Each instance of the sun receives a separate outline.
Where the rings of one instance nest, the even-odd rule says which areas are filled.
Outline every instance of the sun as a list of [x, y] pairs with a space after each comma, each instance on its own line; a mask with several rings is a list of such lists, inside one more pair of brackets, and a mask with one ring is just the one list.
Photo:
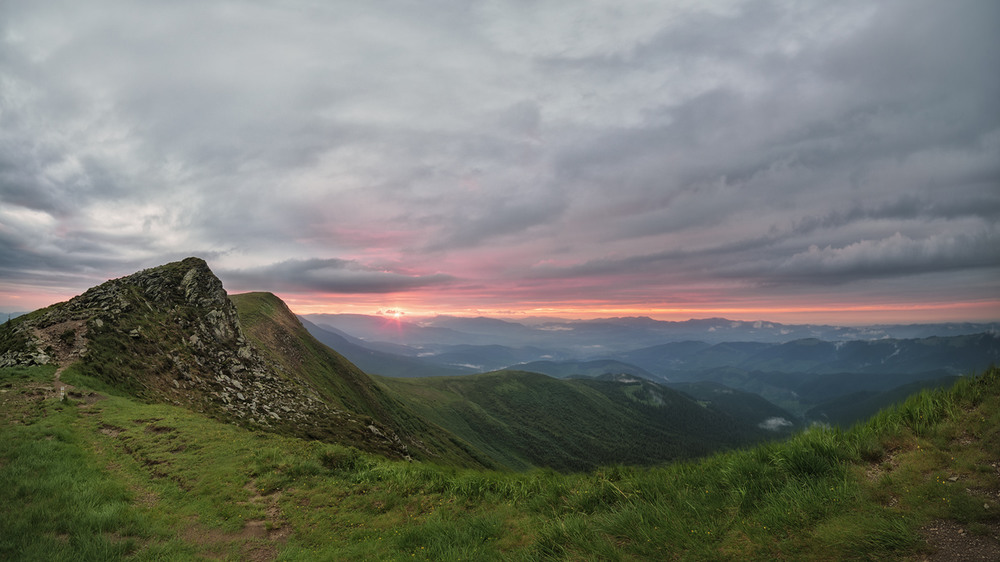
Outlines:
[[377, 313], [380, 316], [388, 320], [394, 321], [398, 323], [402, 318], [402, 317], [406, 315], [406, 311], [398, 308], [392, 307], [394, 308], [380, 308]]

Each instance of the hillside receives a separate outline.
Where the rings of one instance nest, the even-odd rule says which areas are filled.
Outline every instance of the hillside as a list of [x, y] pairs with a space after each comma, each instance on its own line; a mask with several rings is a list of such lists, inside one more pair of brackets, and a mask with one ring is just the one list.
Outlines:
[[754, 424], [746, 424], [723, 411], [697, 402], [686, 395], [641, 379], [630, 379], [626, 382], [587, 379], [559, 380], [541, 374], [515, 371], [501, 371], [489, 374], [415, 379], [377, 379], [391, 394], [428, 420], [451, 431], [504, 465], [521, 470], [532, 467], [548, 467], [563, 471], [590, 470], [608, 464], [653, 464], [705, 455], [716, 450], [748, 444], [780, 435], [757, 426], [768, 417], [762, 414]]
[[618, 361], [610, 360], [574, 361], [568, 360], [564, 361], [536, 361], [514, 365], [513, 369], [542, 373], [556, 378], [579, 377], [589, 377], [593, 378], [605, 375], [623, 374], [650, 380], [657, 380], [656, 376], [639, 367]]
[[[428, 423], [402, 403], [390, 397], [365, 373], [337, 352], [315, 339], [281, 300], [271, 293], [246, 293], [231, 296], [248, 339], [271, 358], [277, 369], [291, 374], [294, 379], [307, 381], [320, 392], [321, 398], [328, 402], [342, 405], [345, 409], [378, 421], [389, 429], [388, 435], [398, 436], [415, 458], [433, 460], [438, 463], [466, 466], [495, 466], [493, 462], [448, 432]], [[360, 445], [351, 441], [338, 441], [344, 444]], [[366, 427], [372, 434], [376, 431]]]
[[[557, 377], [594, 376], [623, 373], [672, 384], [699, 382], [723, 384], [735, 391], [758, 395], [805, 421], [848, 423], [867, 416], [901, 397], [906, 388], [926, 387], [951, 376], [983, 369], [1000, 360], [1000, 338], [994, 324], [888, 326], [869, 329], [829, 329], [806, 326], [797, 328], [766, 323], [721, 323], [720, 319], [673, 324], [644, 319], [612, 319], [588, 322], [549, 322], [527, 325], [493, 319], [440, 317], [413, 322], [355, 315], [311, 316], [340, 326], [366, 338], [355, 338], [342, 331], [336, 340], [323, 334], [326, 328], [310, 327], [317, 337], [370, 367], [374, 373], [392, 376], [446, 375], [455, 368], [476, 369], [480, 372], [504, 369], [538, 372]], [[709, 330], [713, 338], [722, 332], [757, 339], [750, 341], [731, 341], [669, 340], [697, 327]], [[835, 413], [856, 393], [859, 405], [848, 416]], [[942, 334], [910, 339], [892, 339], [889, 334], [929, 334]], [[668, 339], [653, 346], [627, 349], [655, 337]], [[781, 333], [790, 338], [810, 334], [783, 342], [771, 341]], [[839, 338], [833, 341], [820, 340], [816, 335]], [[494, 341], [491, 345], [460, 343]]]
[[395, 461], [337, 445], [288, 437], [221, 422], [185, 408], [115, 396], [102, 397], [81, 386], [59, 401], [53, 366], [0, 368], [0, 505], [0, 559], [56, 561], [186, 559], [262, 560], [509, 560], [842, 559], [926, 560], [998, 559], [1000, 545], [1000, 369], [962, 380], [949, 390], [923, 393], [847, 432], [813, 429], [785, 441], [712, 456], [704, 460], [646, 468], [606, 467], [587, 473], [560, 475], [547, 470], [518, 473], [447, 469], [432, 464]]
[[[789, 430], [798, 428], [796, 417], [789, 412], [769, 402], [758, 395], [733, 389], [720, 384], [709, 382], [681, 383], [670, 384], [669, 387], [689, 395], [698, 400], [709, 404], [733, 417], [741, 423], [752, 426], [760, 425], [775, 429]], [[907, 397], [902, 395], [899, 399]]]
[[950, 376], [937, 379], [921, 380], [883, 391], [862, 391], [850, 393], [824, 402], [806, 412], [806, 418], [844, 427], [849, 427], [855, 423], [862, 421], [873, 415], [882, 409], [904, 400], [908, 397], [925, 389], [943, 388], [952, 386], [960, 377]]
[[59, 365], [59, 383], [86, 386], [147, 401], [180, 405], [224, 421], [283, 434], [341, 443], [395, 457], [435, 458], [441, 462], [480, 466], [483, 462], [447, 433], [424, 424], [403, 406], [387, 397], [365, 374], [308, 335], [295, 316], [273, 295], [254, 294], [229, 298], [220, 281], [202, 259], [190, 258], [103, 283], [68, 301], [14, 319], [0, 328], [0, 366]]
[[[320, 326], [307, 319], [318, 315], [301, 316], [303, 323], [314, 337], [335, 349], [370, 374], [395, 377], [446, 376], [497, 370], [540, 359], [562, 356], [559, 352], [527, 345], [514, 347], [495, 344], [463, 344], [428, 343], [413, 345], [405, 345], [383, 341], [370, 341], [355, 337], [337, 328], [327, 325]], [[438, 329], [422, 329], [406, 323], [382, 319], [377, 334], [384, 338], [393, 338], [422, 333], [426, 330], [447, 341], [450, 331]], [[489, 335], [477, 334], [474, 339], [478, 341], [488, 341]], [[371, 326], [361, 325], [360, 329], [371, 336]]]

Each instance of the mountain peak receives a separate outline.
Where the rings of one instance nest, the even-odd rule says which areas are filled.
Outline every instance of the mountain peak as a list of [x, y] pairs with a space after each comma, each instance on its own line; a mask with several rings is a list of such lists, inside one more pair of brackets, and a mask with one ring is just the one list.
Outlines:
[[227, 308], [228, 296], [221, 283], [203, 259], [190, 257], [183, 260], [143, 270], [127, 276], [110, 280], [92, 288], [64, 303], [60, 303], [47, 308], [45, 318], [39, 319], [43, 324], [60, 322], [69, 317], [116, 317], [141, 301], [148, 308], [163, 309], [180, 305], [216, 308]]
[[[62, 369], [72, 365], [72, 374], [99, 380], [112, 389], [147, 400], [177, 404], [229, 421], [295, 435], [346, 442], [399, 457], [407, 456], [407, 449], [393, 431], [369, 416], [347, 411], [327, 389], [331, 381], [317, 381], [277, 360], [293, 337], [284, 326], [279, 332], [283, 339], [278, 350], [264, 349], [245, 335], [238, 309], [204, 259], [192, 257], [105, 282], [74, 298], [17, 318], [0, 327], [0, 366], [58, 364]], [[268, 307], [258, 315], [267, 319], [294, 317], [281, 300], [269, 294]], [[346, 365], [329, 368], [330, 377], [363, 378]]]

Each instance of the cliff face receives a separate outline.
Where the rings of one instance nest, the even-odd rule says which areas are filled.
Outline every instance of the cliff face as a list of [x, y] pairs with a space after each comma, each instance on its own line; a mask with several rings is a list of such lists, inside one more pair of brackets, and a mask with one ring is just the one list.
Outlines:
[[147, 400], [174, 403], [230, 421], [299, 436], [342, 442], [392, 456], [407, 456], [407, 449], [392, 430], [371, 417], [341, 410], [322, 397], [315, 382], [288, 372], [272, 353], [261, 349], [246, 339], [236, 309], [219, 280], [202, 259], [190, 258], [103, 283], [64, 303], [57, 304], [13, 320], [0, 329], [0, 366], [56, 363], [64, 367], [72, 364], [79, 375], [93, 377], [115, 388]]

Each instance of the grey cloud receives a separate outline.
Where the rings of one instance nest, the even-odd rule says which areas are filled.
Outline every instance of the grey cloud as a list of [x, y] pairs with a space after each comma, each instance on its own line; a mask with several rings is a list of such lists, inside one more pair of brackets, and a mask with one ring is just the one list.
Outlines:
[[531, 236], [526, 232], [537, 227], [543, 227], [557, 221], [566, 208], [566, 202], [562, 194], [557, 191], [544, 192], [546, 186], [542, 186], [541, 193], [533, 193], [531, 188], [526, 189], [511, 188], [509, 192], [500, 191], [479, 205], [469, 208], [459, 215], [441, 218], [442, 225], [440, 238], [427, 247], [428, 251], [434, 252], [452, 249], [476, 247], [480, 245], [508, 235]]
[[905, 194], [896, 199], [880, 204], [867, 206], [860, 203], [854, 203], [844, 209], [832, 211], [821, 216], [803, 216], [795, 221], [790, 233], [801, 235], [808, 234], [820, 229], [838, 228], [864, 221], [895, 220], [905, 220], [955, 219], [972, 217], [993, 221], [1000, 217], [1000, 192], [992, 195], [980, 189], [976, 189], [982, 193], [971, 193], [964, 197], [946, 197], [930, 201], [925, 198]]
[[1000, 79], [996, 74], [976, 71], [1000, 60], [996, 48], [995, 25], [1000, 18], [1000, 8], [995, 3], [968, 1], [953, 2], [946, 6], [930, 0], [915, 1], [896, 1], [879, 3], [871, 25], [863, 27], [835, 49], [816, 55], [823, 63], [822, 70], [851, 86], [864, 86], [885, 99], [916, 99], [929, 93], [954, 90], [958, 83], [971, 86], [962, 93], [986, 97], [1000, 86]]
[[231, 284], [241, 290], [258, 290], [300, 292], [365, 293], [389, 293], [451, 283], [455, 278], [444, 274], [422, 275], [410, 275], [369, 267], [352, 260], [332, 259], [309, 259], [305, 260], [288, 260], [261, 267], [233, 270], [218, 270], [218, 274], [227, 284]]
[[[918, 238], [941, 226], [937, 221], [974, 216], [996, 221], [997, 203], [988, 186], [1000, 185], [1000, 172], [994, 138], [1000, 111], [1000, 96], [993, 96], [995, 78], [975, 77], [971, 95], [954, 82], [930, 80], [933, 73], [913, 79], [927, 81], [923, 87], [888, 91], [872, 83], [882, 77], [859, 73], [851, 85], [860, 96], [844, 96], [845, 79], [812, 64], [828, 52], [853, 48], [854, 43], [841, 43], [821, 52], [805, 51], [782, 60], [752, 61], [753, 55], [737, 55], [751, 64], [781, 65], [761, 94], [728, 88], [712, 90], [662, 111], [671, 121], [601, 133], [560, 154], [560, 177], [598, 187], [613, 184], [621, 188], [611, 209], [622, 208], [622, 219], [607, 225], [607, 239], [639, 239], [665, 235], [680, 236], [718, 224], [720, 238], [730, 235], [768, 241], [774, 252], [794, 250], [796, 243], [774, 246], [778, 240], [807, 234], [828, 236], [827, 244], [849, 245], [860, 236], [880, 235], [871, 228], [902, 229], [904, 233]], [[980, 24], [968, 41], [939, 28], [926, 30], [920, 42], [906, 43], [902, 53], [889, 37], [868, 44], [885, 65], [894, 57], [932, 59], [931, 65], [954, 65], [952, 55], [924, 57], [926, 51], [935, 49], [932, 37], [944, 35], [957, 59], [962, 48], [972, 46], [968, 67], [987, 68], [998, 49], [984, 49], [983, 42], [997, 42]], [[883, 22], [900, 16], [910, 5], [894, 4], [873, 16], [867, 38], [886, 32]], [[761, 238], [769, 219], [781, 216], [780, 235]], [[853, 51], [856, 64], [844, 66], [848, 71], [869, 65], [864, 53]], [[760, 261], [761, 254], [733, 254], [732, 260]], [[724, 228], [733, 221], [743, 223], [742, 233]], [[642, 56], [654, 58], [657, 51], [649, 48]], [[712, 188], [722, 181], [729, 189]], [[878, 226], [887, 218], [896, 222]]]
[[542, 123], [541, 107], [535, 100], [522, 100], [505, 109], [498, 120], [498, 126], [509, 131], [514, 135], [522, 138], [537, 139], [539, 135], [539, 130]]
[[867, 277], [895, 277], [960, 269], [976, 269], [981, 268], [1000, 269], [1000, 235], [993, 230], [980, 232], [972, 236], [964, 234], [950, 235], [940, 234], [921, 239], [912, 239], [897, 233], [881, 240], [864, 240], [842, 247], [811, 247], [806, 251], [791, 256], [771, 272], [762, 274], [765, 278], [785, 282], [837, 283]]
[[913, 238], [897, 233], [881, 239], [866, 239], [839, 246], [815, 246], [794, 250], [797, 239], [776, 233], [761, 237], [723, 243], [712, 247], [669, 250], [618, 258], [603, 258], [568, 267], [538, 266], [525, 276], [543, 279], [568, 279], [586, 277], [634, 278], [653, 273], [675, 280], [694, 283], [705, 278], [744, 280], [755, 283], [772, 284], [831, 285], [890, 277], [899, 278], [958, 270], [1000, 270], [1000, 236], [991, 225], [971, 233], [944, 234], [937, 233], [921, 238]]
[[[0, 4], [0, 196], [1, 272], [8, 279], [76, 271], [85, 276], [205, 250], [238, 282], [350, 292], [407, 290], [463, 279], [488, 280], [496, 269], [459, 270], [494, 249], [506, 252], [505, 282], [530, 284], [582, 275], [599, 295], [598, 278], [630, 279], [668, 292], [673, 281], [818, 284], [824, 277], [842, 282], [988, 270], [996, 255], [986, 244], [1000, 215], [1000, 52], [995, 27], [1000, 6], [990, 2], [858, 1], [796, 5], [755, 0], [724, 3], [498, 3], [470, 6], [443, 2], [327, 5], [290, 2], [247, 5], [173, 3], [141, 8], [67, 2]], [[456, 269], [428, 276], [380, 271], [355, 262], [309, 258], [371, 255], [415, 270], [436, 259]]]

